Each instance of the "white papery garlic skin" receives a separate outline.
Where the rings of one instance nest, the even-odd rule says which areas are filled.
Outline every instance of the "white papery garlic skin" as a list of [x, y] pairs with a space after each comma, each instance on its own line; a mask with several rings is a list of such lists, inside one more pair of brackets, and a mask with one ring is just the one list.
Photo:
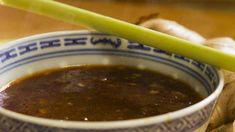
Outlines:
[[235, 56], [235, 42], [232, 38], [226, 37], [221, 37], [217, 38], [214, 38], [206, 40], [204, 43], [206, 46], [214, 48], [230, 54], [234, 54]]
[[140, 24], [140, 26], [141, 26], [155, 30], [161, 32], [177, 37], [193, 42], [194, 42], [198, 44], [202, 44], [205, 40], [206, 39], [199, 34], [177, 23], [177, 22], [164, 19], [158, 18], [154, 18], [156, 19], [152, 19]]

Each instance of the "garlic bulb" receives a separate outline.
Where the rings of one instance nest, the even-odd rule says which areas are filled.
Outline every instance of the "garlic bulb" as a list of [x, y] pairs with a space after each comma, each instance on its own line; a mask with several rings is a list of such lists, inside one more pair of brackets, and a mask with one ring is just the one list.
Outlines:
[[159, 18], [154, 18], [156, 19], [151, 19], [147, 21], [140, 24], [140, 26], [142, 26], [148, 28], [171, 35], [177, 37], [193, 42], [200, 44], [202, 44], [205, 40], [206, 39], [199, 34], [191, 30], [190, 30], [183, 26], [173, 21], [168, 20]]

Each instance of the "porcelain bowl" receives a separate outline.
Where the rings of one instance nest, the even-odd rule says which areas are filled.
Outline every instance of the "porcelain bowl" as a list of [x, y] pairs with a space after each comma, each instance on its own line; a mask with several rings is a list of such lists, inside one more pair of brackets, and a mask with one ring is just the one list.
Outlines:
[[9, 82], [16, 80], [18, 78], [40, 71], [47, 69], [79, 65], [90, 65], [94, 64], [105, 65], [125, 65], [137, 67], [141, 69], [147, 68], [171, 76], [191, 85], [195, 90], [201, 94], [205, 99], [189, 107], [176, 111], [157, 116], [138, 119], [118, 121], [95, 122], [66, 121], [46, 119], [16, 113], [0, 107], [0, 132], [52, 132], [56, 131], [63, 132], [146, 132], [168, 132], [203, 131], [207, 128], [208, 121], [216, 101], [223, 88], [223, 77], [220, 71], [212, 66], [195, 61], [185, 57], [147, 46], [114, 36], [92, 31], [63, 31], [37, 35], [17, 40], [0, 46], [0, 91], [4, 90]]

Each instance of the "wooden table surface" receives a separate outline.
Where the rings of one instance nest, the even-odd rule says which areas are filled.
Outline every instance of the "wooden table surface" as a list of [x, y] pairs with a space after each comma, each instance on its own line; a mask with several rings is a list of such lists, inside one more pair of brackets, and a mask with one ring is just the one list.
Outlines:
[[[139, 17], [151, 14], [152, 13], [160, 13], [159, 17], [165, 18], [169, 19], [174, 20], [200, 33], [206, 37], [211, 38], [209, 37], [227, 36], [235, 38], [235, 3], [223, 4], [219, 3], [215, 4], [207, 3], [196, 3], [198, 2], [190, 3], [183, 3], [179, 2], [171, 3], [155, 2], [157, 1], [147, 2], [142, 1], [135, 2], [108, 0], [84, 1], [86, 0], [59, 0], [69, 4], [73, 5], [113, 17], [133, 23], [137, 21]], [[6, 7], [0, 6], [0, 39], [14, 39], [34, 34], [49, 32], [53, 31], [85, 29], [84, 27], [75, 25], [68, 24], [60, 21], [55, 20], [45, 17]]]

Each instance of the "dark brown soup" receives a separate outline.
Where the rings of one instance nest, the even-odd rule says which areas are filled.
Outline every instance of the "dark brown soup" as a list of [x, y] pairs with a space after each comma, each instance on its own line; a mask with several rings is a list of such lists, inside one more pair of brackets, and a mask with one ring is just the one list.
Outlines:
[[191, 87], [184, 83], [153, 71], [147, 70], [141, 70], [136, 68], [124, 66], [77, 66], [79, 67], [74, 67], [50, 70], [35, 74], [18, 80], [10, 84], [8, 88], [0, 93], [0, 103], [1, 107], [17, 112], [38, 117], [64, 120], [83, 121], [107, 121], [133, 119], [158, 115], [178, 110], [191, 105], [201, 100], [202, 99], [197, 93], [193, 91]]

